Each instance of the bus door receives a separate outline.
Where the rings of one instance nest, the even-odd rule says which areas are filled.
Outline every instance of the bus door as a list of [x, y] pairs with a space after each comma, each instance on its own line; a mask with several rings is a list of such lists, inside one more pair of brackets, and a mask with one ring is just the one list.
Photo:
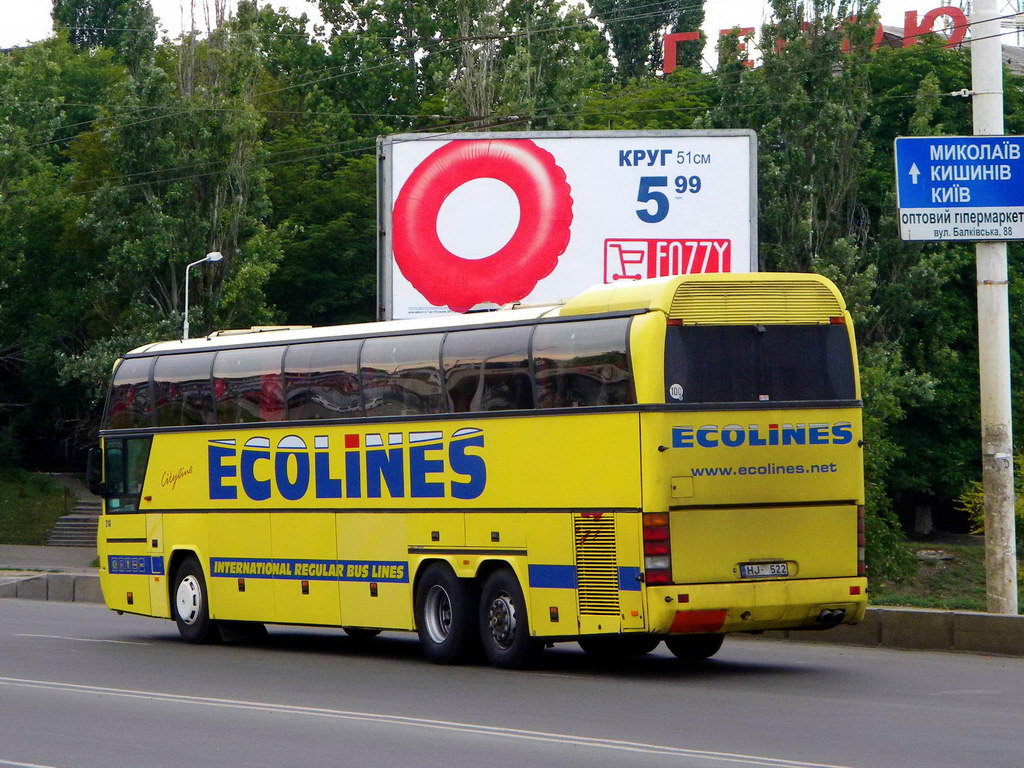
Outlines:
[[117, 580], [116, 592], [108, 602], [112, 608], [139, 613], [149, 613], [151, 604], [150, 595], [152, 576], [163, 576], [163, 560], [152, 546], [147, 523], [147, 515], [141, 511], [142, 493], [152, 442], [152, 436], [109, 438], [104, 439], [104, 513], [98, 535], [104, 541], [107, 560], [103, 565], [111, 575], [124, 577]]

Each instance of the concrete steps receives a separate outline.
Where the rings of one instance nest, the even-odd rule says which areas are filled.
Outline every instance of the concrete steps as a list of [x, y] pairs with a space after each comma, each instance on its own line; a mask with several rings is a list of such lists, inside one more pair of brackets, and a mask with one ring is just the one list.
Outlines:
[[59, 518], [47, 541], [47, 546], [86, 547], [96, 547], [98, 520], [101, 513], [102, 503], [94, 498], [79, 498], [70, 513]]

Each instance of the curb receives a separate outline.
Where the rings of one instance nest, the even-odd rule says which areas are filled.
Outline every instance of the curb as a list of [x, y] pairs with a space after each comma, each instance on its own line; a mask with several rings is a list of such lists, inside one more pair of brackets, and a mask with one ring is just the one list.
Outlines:
[[976, 612], [907, 608], [872, 607], [867, 610], [864, 620], [859, 625], [842, 625], [825, 631], [774, 631], [765, 633], [765, 637], [794, 641], [917, 650], [950, 651], [1017, 656], [1024, 656], [1024, 616], [1017, 616]]
[[0, 584], [0, 598], [14, 598], [68, 602], [103, 603], [98, 575], [59, 574], [59, 573], [28, 577]]

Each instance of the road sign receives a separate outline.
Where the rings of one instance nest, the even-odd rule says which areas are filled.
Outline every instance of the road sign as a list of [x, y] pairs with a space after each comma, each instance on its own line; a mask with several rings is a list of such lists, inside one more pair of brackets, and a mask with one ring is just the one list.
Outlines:
[[900, 137], [895, 140], [897, 190], [901, 239], [917, 241], [999, 241], [1024, 239], [1024, 136], [965, 136], [961, 137]]
[[549, 303], [575, 295], [591, 285], [704, 272], [756, 272], [756, 135], [750, 130], [693, 131], [506, 132], [485, 134], [411, 134], [386, 137], [380, 144], [379, 221], [379, 284], [381, 317], [387, 319], [461, 312], [482, 304]]

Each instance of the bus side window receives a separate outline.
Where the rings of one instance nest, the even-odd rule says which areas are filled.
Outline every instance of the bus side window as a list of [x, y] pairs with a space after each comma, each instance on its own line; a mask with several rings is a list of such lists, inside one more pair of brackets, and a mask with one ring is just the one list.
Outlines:
[[408, 336], [384, 337], [366, 339], [360, 358], [360, 372], [367, 416], [408, 415], [441, 413], [446, 410], [445, 400], [439, 367], [440, 346], [443, 334], [438, 333]]
[[361, 399], [358, 372], [358, 358], [361, 340], [355, 339], [289, 346], [285, 357], [284, 368], [288, 419], [295, 420], [337, 418], [359, 415], [361, 411]]
[[115, 510], [123, 512], [136, 511], [145, 478], [152, 438], [151, 436], [117, 439], [107, 439], [105, 447], [105, 475], [107, 487], [107, 506], [109, 510]]
[[515, 326], [511, 327], [450, 332], [445, 338], [442, 358], [447, 392], [453, 413], [463, 412], [530, 409], [534, 407], [533, 383], [529, 367], [529, 339], [534, 326]]
[[215, 423], [213, 392], [210, 379], [215, 352], [160, 355], [154, 367], [154, 394], [157, 426], [177, 426]]
[[216, 402], [217, 422], [222, 424], [264, 421], [278, 421], [284, 419], [284, 405], [281, 366], [284, 347], [273, 347], [223, 350], [217, 353], [213, 368], [214, 391]]
[[628, 318], [607, 319], [547, 324], [538, 325], [534, 335], [532, 351], [538, 388], [538, 407], [545, 408], [631, 404], [636, 402], [627, 353]]
[[152, 426], [152, 404], [149, 375], [153, 357], [123, 359], [114, 374], [104, 421], [104, 429], [122, 429]]

